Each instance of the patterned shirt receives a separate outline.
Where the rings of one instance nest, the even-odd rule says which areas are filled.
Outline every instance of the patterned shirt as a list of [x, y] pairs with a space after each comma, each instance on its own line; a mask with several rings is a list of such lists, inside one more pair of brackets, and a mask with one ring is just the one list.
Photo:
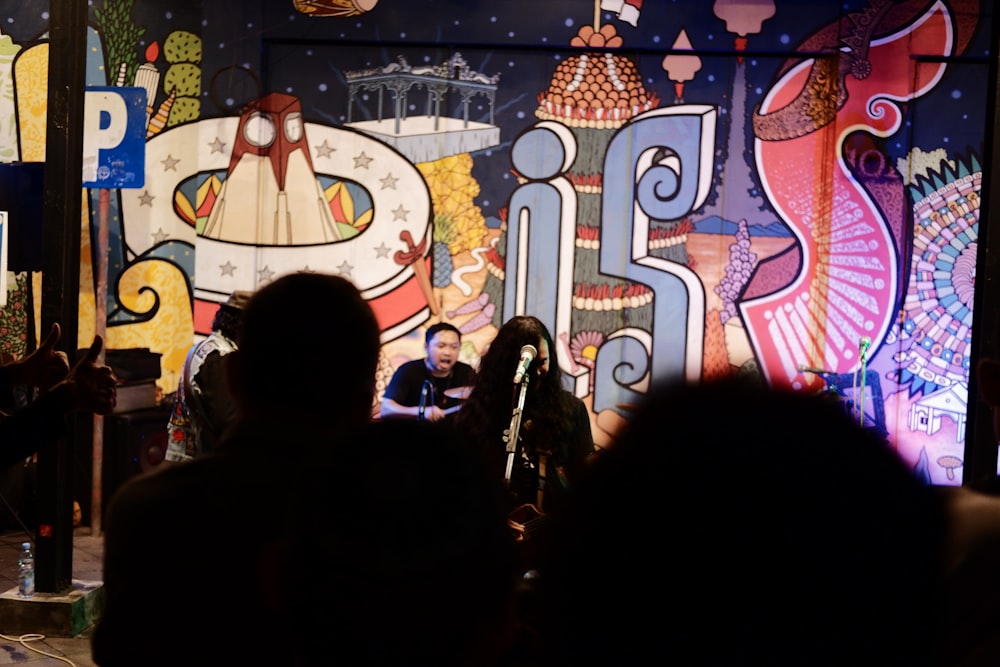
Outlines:
[[217, 330], [192, 347], [185, 361], [175, 395], [174, 406], [168, 422], [168, 440], [165, 458], [169, 461], [186, 461], [211, 451], [233, 411], [232, 401], [225, 387], [221, 358], [236, 349], [236, 344]]

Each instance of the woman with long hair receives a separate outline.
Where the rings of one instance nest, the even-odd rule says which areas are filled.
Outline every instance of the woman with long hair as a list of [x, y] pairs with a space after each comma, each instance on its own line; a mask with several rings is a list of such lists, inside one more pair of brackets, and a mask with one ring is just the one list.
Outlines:
[[527, 389], [521, 419], [520, 436], [508, 484], [513, 509], [529, 502], [544, 511], [560, 504], [569, 488], [570, 482], [594, 449], [589, 414], [582, 401], [564, 389], [557, 362], [549, 357], [556, 351], [550, 333], [538, 318], [531, 316], [516, 316], [504, 324], [481, 359], [477, 381], [456, 420], [456, 429], [470, 443], [481, 448], [484, 454], [500, 475], [505, 475], [507, 460], [505, 433], [510, 427], [521, 387], [512, 381], [525, 345], [535, 346], [537, 352], [527, 371]]

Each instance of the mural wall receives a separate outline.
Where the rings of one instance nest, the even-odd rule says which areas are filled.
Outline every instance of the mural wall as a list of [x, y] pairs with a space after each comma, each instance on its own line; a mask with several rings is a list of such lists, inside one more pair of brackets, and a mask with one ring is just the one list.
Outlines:
[[[89, 27], [88, 86], [143, 86], [149, 99], [144, 188], [113, 192], [107, 327], [110, 348], [148, 347], [163, 355], [162, 388], [171, 391], [189, 345], [208, 331], [213, 309], [235, 289], [252, 289], [291, 271], [325, 271], [352, 278], [370, 301], [384, 329], [379, 389], [402, 362], [422, 356], [423, 330], [447, 320], [463, 331], [463, 359], [474, 365], [501, 323], [517, 313], [537, 314], [553, 332], [568, 384], [589, 406], [597, 442], [609, 443], [654, 381], [747, 374], [773, 385], [829, 394], [868, 427], [881, 431], [920, 475], [938, 485], [962, 482], [988, 69], [989, 4], [971, 0], [859, 0], [850, 2], [573, 0], [552, 3], [373, 0], [221, 2], [93, 0]], [[0, 28], [0, 161], [44, 161], [48, 4], [28, 2], [7, 10]], [[97, 192], [85, 192], [80, 338], [89, 342], [94, 319], [92, 230], [96, 228]], [[23, 294], [26, 276], [9, 283]]]

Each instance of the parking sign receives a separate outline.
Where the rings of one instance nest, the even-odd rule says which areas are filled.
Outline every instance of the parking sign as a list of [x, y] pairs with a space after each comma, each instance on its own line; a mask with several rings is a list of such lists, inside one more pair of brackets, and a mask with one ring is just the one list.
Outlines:
[[144, 186], [146, 125], [147, 121], [146, 92], [142, 87], [88, 87], [85, 93], [84, 115], [83, 172], [83, 186], [93, 188], [140, 188]]

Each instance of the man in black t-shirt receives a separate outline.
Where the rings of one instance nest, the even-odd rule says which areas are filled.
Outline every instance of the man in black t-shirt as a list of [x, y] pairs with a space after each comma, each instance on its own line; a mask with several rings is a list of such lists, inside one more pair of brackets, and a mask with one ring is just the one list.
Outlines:
[[426, 358], [406, 362], [396, 370], [383, 396], [380, 413], [381, 418], [405, 418], [437, 422], [460, 409], [463, 391], [471, 387], [475, 378], [475, 372], [472, 367], [458, 360], [461, 342], [461, 334], [457, 328], [448, 323], [438, 323], [428, 328], [425, 337]]

